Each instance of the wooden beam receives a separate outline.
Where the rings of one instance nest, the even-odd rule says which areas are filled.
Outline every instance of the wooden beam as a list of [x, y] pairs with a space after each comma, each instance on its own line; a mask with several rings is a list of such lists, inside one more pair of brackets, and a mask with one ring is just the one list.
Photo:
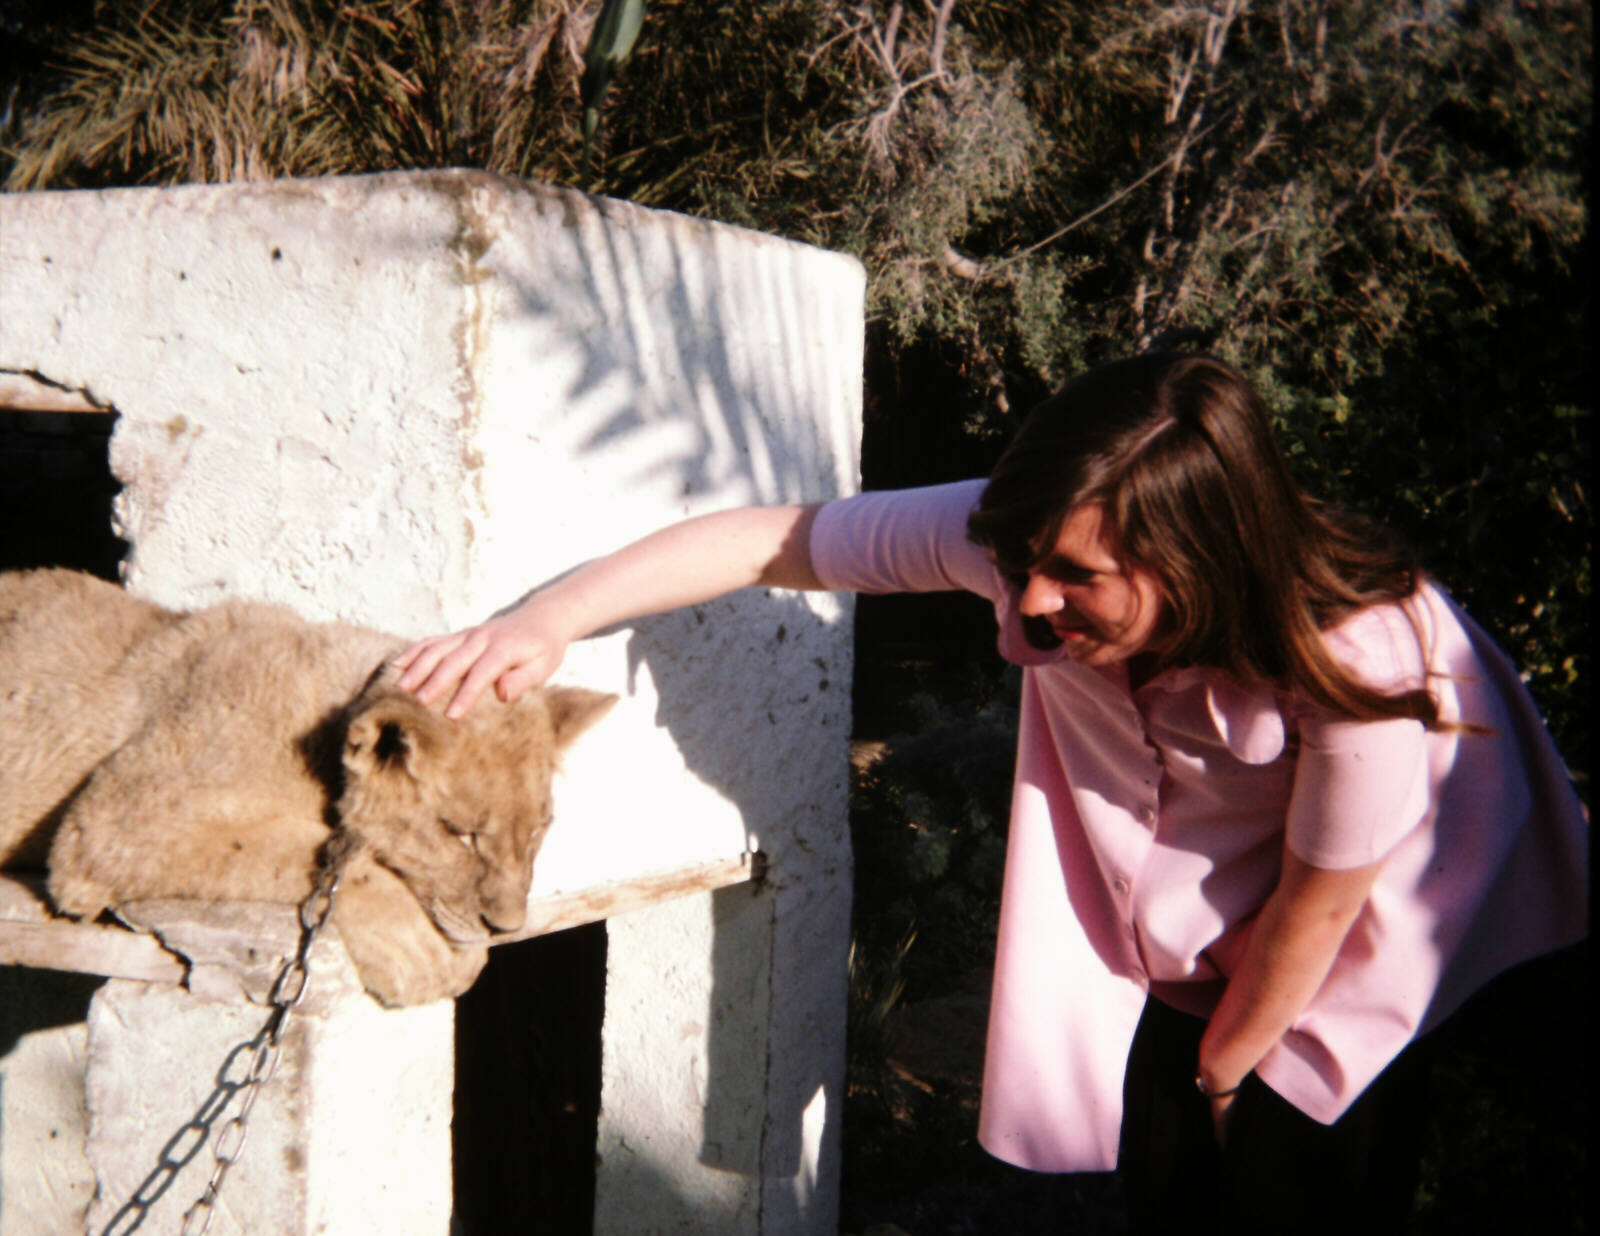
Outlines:
[[0, 964], [67, 971], [156, 982], [182, 982], [188, 968], [153, 937], [117, 927], [83, 923], [53, 915], [43, 892], [43, 877], [0, 876]]
[[[158, 982], [183, 982], [188, 967], [153, 936], [112, 926], [83, 923], [54, 916], [44, 893], [42, 877], [8, 874], [0, 877], [0, 965], [14, 965]], [[509, 943], [603, 920], [675, 898], [763, 879], [766, 857], [758, 852], [616, 881], [569, 892], [530, 898], [526, 923], [519, 931], [492, 937], [492, 945]], [[195, 902], [193, 917], [204, 920], [208, 908]]]
[[513, 942], [596, 922], [678, 897], [763, 879], [765, 872], [765, 855], [759, 852], [748, 852], [734, 857], [608, 883], [571, 892], [529, 899], [527, 920], [520, 930], [491, 937], [491, 945]]

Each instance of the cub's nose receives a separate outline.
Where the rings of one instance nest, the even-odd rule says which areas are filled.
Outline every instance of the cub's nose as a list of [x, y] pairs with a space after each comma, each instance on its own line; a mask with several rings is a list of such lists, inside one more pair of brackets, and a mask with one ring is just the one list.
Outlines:
[[526, 917], [525, 906], [519, 904], [514, 910], [507, 908], [503, 909], [487, 908], [481, 911], [480, 918], [487, 929], [494, 933], [507, 933], [516, 931], [522, 927]]

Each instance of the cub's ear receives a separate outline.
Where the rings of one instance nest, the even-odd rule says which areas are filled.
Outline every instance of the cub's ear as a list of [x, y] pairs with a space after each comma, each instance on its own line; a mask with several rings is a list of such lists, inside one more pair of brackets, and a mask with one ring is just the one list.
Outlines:
[[558, 750], [564, 750], [609, 712], [619, 699], [618, 695], [571, 687], [547, 687], [544, 692]]
[[343, 758], [346, 769], [354, 775], [365, 776], [381, 770], [403, 770], [416, 777], [419, 762], [424, 760], [438, 744], [440, 720], [409, 695], [395, 693], [357, 706], [347, 727]]

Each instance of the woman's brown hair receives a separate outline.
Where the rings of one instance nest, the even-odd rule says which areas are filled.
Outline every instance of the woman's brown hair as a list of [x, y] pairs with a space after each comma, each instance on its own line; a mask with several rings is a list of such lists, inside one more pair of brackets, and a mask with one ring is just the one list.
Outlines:
[[[1404, 601], [1417, 589], [1421, 572], [1413, 555], [1379, 526], [1307, 497], [1292, 480], [1261, 401], [1243, 377], [1218, 359], [1201, 355], [1150, 353], [1090, 370], [1033, 410], [995, 468], [967, 527], [971, 540], [987, 549], [1001, 570], [1022, 582], [1053, 544], [1070, 509], [1097, 503], [1107, 512], [1119, 554], [1157, 577], [1169, 613], [1157, 654], [1159, 665], [1217, 666], [1243, 682], [1277, 685], [1354, 719], [1413, 718], [1437, 726], [1437, 704], [1425, 688], [1388, 696], [1353, 677], [1328, 651], [1321, 633], [1368, 606]], [[1050, 646], [1049, 629], [1033, 625], [1028, 638]]]

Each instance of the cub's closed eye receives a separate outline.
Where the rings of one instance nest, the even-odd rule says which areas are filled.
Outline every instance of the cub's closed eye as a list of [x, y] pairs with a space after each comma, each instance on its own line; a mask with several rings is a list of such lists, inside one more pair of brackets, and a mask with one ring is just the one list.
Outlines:
[[478, 853], [478, 838], [476, 832], [461, 828], [451, 821], [440, 816], [437, 821], [446, 831], [466, 848], [474, 853]]

